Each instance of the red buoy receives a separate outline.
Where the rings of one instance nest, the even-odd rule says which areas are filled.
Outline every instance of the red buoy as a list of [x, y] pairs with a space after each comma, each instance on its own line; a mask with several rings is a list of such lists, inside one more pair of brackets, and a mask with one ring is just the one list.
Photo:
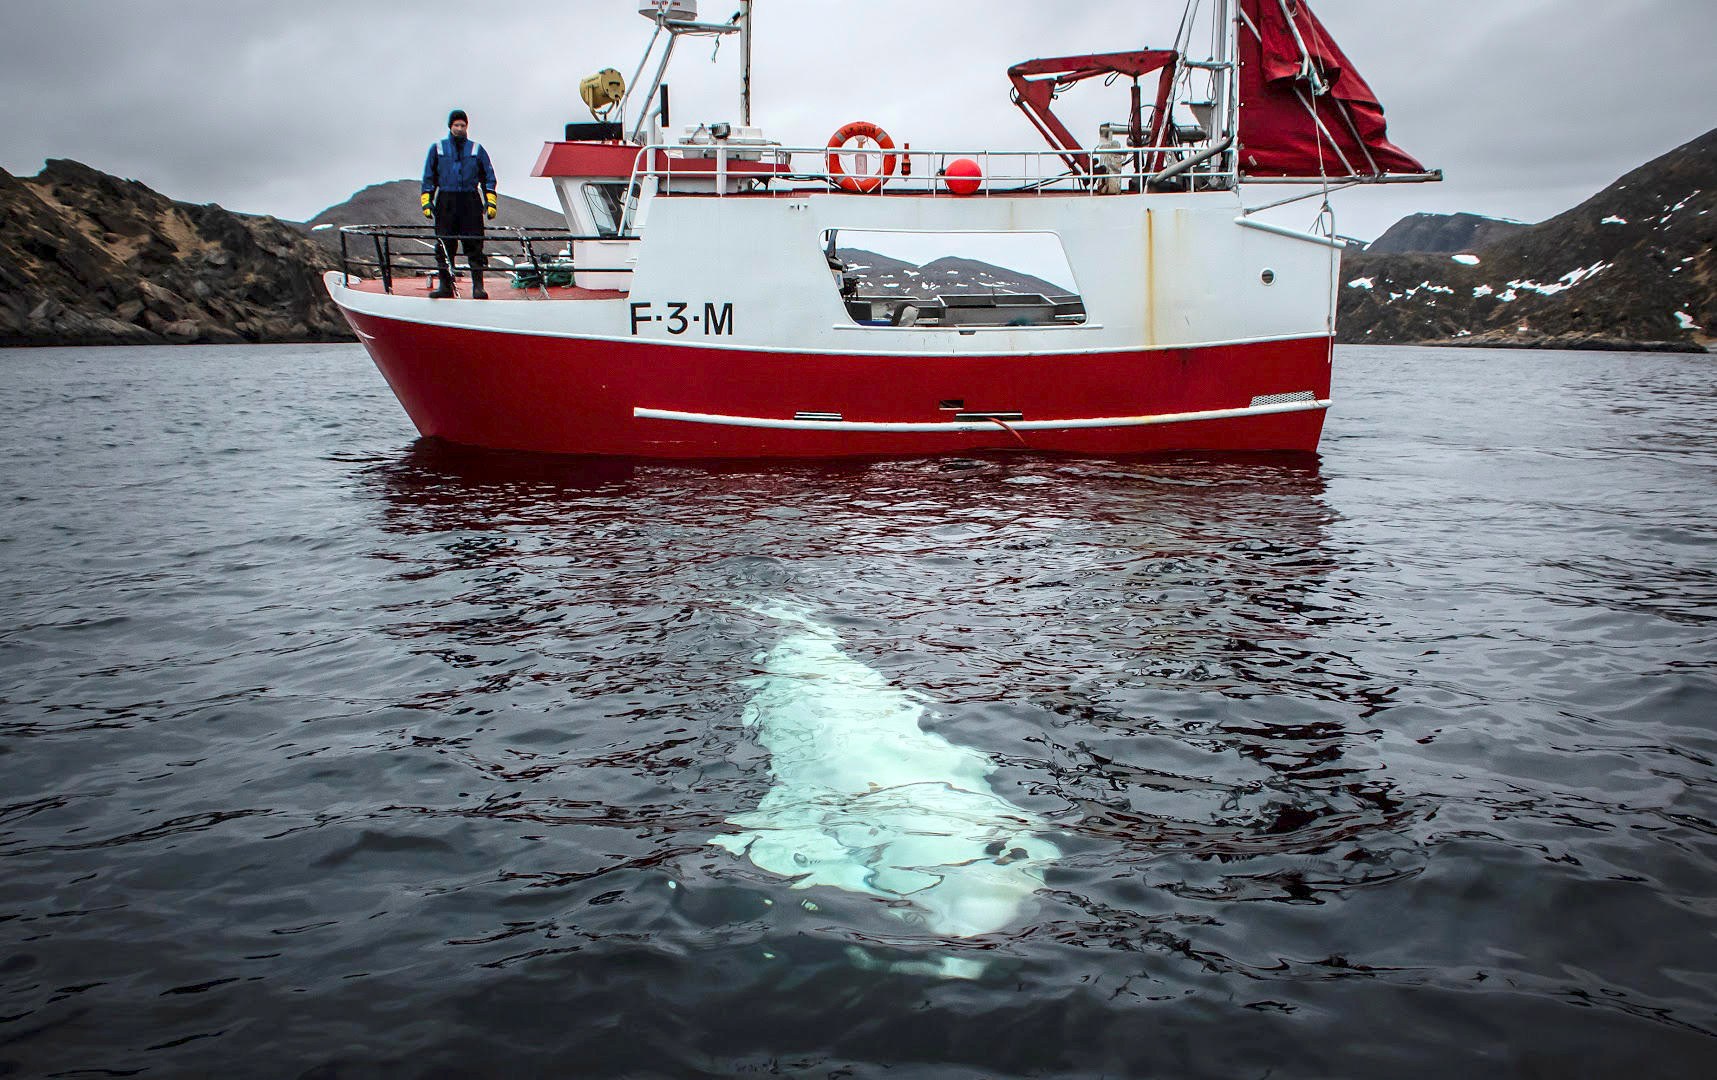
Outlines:
[[968, 196], [977, 192], [981, 186], [983, 177], [981, 167], [975, 160], [968, 158], [958, 158], [948, 163], [942, 171], [942, 177], [949, 191], [954, 195]]

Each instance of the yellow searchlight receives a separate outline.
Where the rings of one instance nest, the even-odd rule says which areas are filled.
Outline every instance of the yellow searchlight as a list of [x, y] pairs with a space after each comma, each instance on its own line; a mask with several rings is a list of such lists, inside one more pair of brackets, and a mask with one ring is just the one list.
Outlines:
[[610, 119], [624, 98], [626, 90], [625, 80], [618, 70], [607, 68], [582, 80], [580, 84], [580, 95], [598, 121], [606, 121]]

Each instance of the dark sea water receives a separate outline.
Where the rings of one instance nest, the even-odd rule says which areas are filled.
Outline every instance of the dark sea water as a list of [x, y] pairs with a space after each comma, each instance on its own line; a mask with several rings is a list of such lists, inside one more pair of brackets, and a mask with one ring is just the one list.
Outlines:
[[[1322, 457], [1090, 461], [1028, 457], [719, 467], [482, 455], [421, 442], [360, 349], [335, 346], [0, 352], [0, 1076], [1574, 1077], [1711, 1077], [1717, 1065], [1717, 357], [1344, 348]], [[817, 884], [711, 843], [746, 832], [780, 838], [811, 875], [846, 868], [847, 885]], [[995, 927], [967, 936], [938, 922], [935, 902], [996, 888]], [[915, 864], [933, 888], [882, 888]], [[813, 791], [813, 759], [845, 794]], [[911, 729], [886, 742], [871, 719]]]

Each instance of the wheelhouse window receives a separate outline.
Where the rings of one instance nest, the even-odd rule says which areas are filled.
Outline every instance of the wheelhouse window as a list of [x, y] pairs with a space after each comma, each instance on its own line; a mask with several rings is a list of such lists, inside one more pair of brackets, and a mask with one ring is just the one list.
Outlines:
[[614, 237], [619, 235], [623, 217], [624, 183], [588, 182], [583, 185], [585, 197], [598, 235], [602, 237]]
[[839, 230], [824, 231], [825, 256], [835, 285], [851, 318], [861, 326], [966, 329], [989, 327], [1061, 327], [1084, 324], [1087, 315], [1060, 238], [1051, 232], [958, 232]]

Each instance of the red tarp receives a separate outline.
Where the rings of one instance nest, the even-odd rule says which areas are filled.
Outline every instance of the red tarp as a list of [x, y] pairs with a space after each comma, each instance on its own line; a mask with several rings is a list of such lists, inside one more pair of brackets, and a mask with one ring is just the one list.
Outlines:
[[[1242, 19], [1239, 27], [1240, 169], [1244, 176], [1263, 177], [1373, 176], [1387, 174], [1419, 174], [1427, 171], [1420, 163], [1388, 141], [1382, 105], [1303, 0], [1241, 0]], [[1300, 76], [1307, 53], [1327, 93], [1315, 97], [1310, 82]], [[1283, 7], [1293, 14], [1292, 27]]]

